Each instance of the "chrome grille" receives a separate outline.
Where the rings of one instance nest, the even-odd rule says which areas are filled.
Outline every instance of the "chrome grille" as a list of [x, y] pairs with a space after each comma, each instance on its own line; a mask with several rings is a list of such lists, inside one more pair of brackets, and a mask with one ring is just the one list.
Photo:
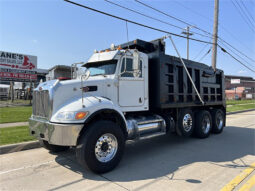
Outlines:
[[48, 90], [45, 90], [41, 91], [34, 91], [33, 94], [33, 105], [32, 109], [33, 111], [33, 115], [36, 116], [47, 118], [49, 117], [50, 109], [50, 105], [49, 94]]

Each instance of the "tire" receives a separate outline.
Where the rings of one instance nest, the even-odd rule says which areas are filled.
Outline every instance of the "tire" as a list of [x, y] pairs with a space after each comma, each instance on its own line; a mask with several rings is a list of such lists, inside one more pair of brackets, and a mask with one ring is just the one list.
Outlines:
[[199, 138], [207, 138], [209, 136], [212, 129], [212, 120], [210, 112], [209, 112], [205, 110], [201, 110], [196, 113], [195, 122], [195, 136]]
[[220, 109], [213, 109], [211, 114], [212, 116], [212, 132], [216, 134], [218, 134], [222, 132], [225, 126], [225, 116], [224, 112]]
[[[102, 120], [103, 121], [98, 121], [90, 125], [87, 131], [82, 135], [76, 148], [76, 156], [79, 163], [86, 168], [96, 173], [104, 173], [110, 171], [116, 167], [119, 163], [123, 155], [125, 147], [125, 137], [120, 127], [112, 121], [108, 121]], [[99, 155], [101, 154], [106, 154], [106, 157]], [[109, 142], [107, 142], [107, 137], [108, 139]]]
[[178, 123], [177, 121], [176, 131], [179, 136], [188, 137], [192, 135], [194, 128], [194, 116], [192, 110], [188, 109], [181, 109], [178, 116]]
[[67, 146], [61, 146], [50, 144], [46, 141], [44, 140], [40, 140], [40, 143], [43, 147], [51, 152], [55, 153], [65, 151], [69, 149], [71, 147]]

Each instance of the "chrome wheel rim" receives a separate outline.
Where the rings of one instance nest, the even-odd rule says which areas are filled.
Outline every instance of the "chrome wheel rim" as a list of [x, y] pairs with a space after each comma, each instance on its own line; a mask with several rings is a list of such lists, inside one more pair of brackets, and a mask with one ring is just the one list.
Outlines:
[[104, 163], [108, 162], [113, 159], [116, 154], [118, 148], [118, 144], [117, 139], [113, 134], [108, 133], [103, 135], [97, 140], [95, 147], [95, 153], [97, 160]]
[[189, 114], [185, 114], [183, 118], [183, 125], [184, 131], [189, 132], [191, 130], [192, 126], [192, 116]]
[[202, 129], [204, 133], [204, 134], [208, 134], [211, 128], [211, 125], [209, 116], [206, 115], [203, 120], [202, 123]]
[[217, 114], [216, 123], [217, 127], [220, 131], [222, 129], [223, 125], [223, 117], [220, 113], [218, 116]]

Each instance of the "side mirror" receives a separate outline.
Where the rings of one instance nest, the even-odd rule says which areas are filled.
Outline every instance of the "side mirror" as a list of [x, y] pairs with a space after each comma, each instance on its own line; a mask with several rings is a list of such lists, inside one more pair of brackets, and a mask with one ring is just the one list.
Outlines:
[[140, 56], [138, 51], [136, 50], [134, 50], [133, 55], [133, 71], [137, 71], [140, 70], [140, 66], [139, 68], [140, 62]]
[[84, 80], [85, 81], [89, 78], [90, 74], [90, 70], [88, 69], [87, 68], [85, 72], [82, 76], [81, 74], [81, 81]]

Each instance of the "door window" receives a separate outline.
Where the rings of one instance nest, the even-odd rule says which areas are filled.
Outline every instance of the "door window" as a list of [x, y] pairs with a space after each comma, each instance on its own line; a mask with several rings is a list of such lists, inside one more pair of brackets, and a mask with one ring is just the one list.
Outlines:
[[[134, 75], [136, 71], [133, 70], [133, 59], [131, 58], [123, 58], [122, 60], [121, 73], [121, 77], [134, 77]], [[142, 62], [140, 59], [140, 65], [139, 78], [142, 78]], [[126, 68], [125, 65], [125, 61], [126, 63]]]

